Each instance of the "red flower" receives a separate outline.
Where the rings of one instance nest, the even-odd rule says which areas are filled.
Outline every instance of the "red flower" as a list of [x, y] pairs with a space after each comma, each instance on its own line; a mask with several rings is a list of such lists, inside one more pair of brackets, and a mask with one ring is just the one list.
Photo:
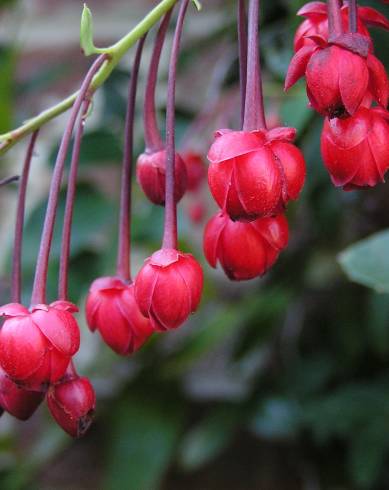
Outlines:
[[[165, 201], [165, 176], [166, 154], [166, 150], [159, 150], [161, 151], [150, 153], [142, 153], [139, 157], [137, 163], [137, 179], [145, 194], [152, 203], [159, 205], [164, 205]], [[187, 174], [185, 164], [180, 155], [176, 153], [175, 158], [175, 198], [177, 203], [182, 198], [187, 188]]]
[[151, 334], [153, 330], [150, 321], [141, 314], [134, 297], [134, 284], [128, 285], [120, 279], [116, 277], [104, 277], [95, 280], [92, 284], [90, 288], [86, 303], [86, 316], [89, 327], [92, 331], [98, 330], [106, 343], [117, 353], [123, 355], [127, 355], [134, 352], [140, 348]]
[[362, 106], [354, 116], [346, 119], [325, 119], [321, 140], [321, 152], [326, 167], [330, 174], [333, 183], [337, 186], [342, 186], [347, 190], [363, 187], [371, 187], [384, 180], [384, 175], [389, 167], [389, 113], [379, 108], [369, 109]]
[[200, 186], [207, 174], [205, 165], [203, 159], [200, 154], [193, 151], [188, 151], [184, 153], [180, 153], [185, 163], [187, 172], [187, 190], [193, 192], [199, 189]]
[[209, 151], [208, 156], [210, 163], [208, 174], [209, 185], [213, 196], [220, 207], [227, 212], [231, 219], [250, 221], [261, 217], [270, 216], [281, 212], [289, 200], [297, 199], [305, 181], [305, 164], [303, 156], [299, 149], [291, 143], [295, 136], [295, 130], [291, 128], [275, 128], [269, 131], [260, 130], [251, 132], [222, 130], [216, 133], [216, 138]]
[[[306, 18], [297, 29], [294, 40], [294, 49], [297, 51], [304, 46], [313, 45], [314, 41], [309, 37], [314, 36], [319, 36], [328, 41], [328, 26], [327, 5], [322, 2], [313, 1], [306, 4], [296, 14]], [[364, 7], [358, 6], [358, 33], [370, 38], [369, 32], [366, 26], [371, 26], [380, 27], [385, 29], [389, 29], [389, 22], [386, 17], [375, 9], [370, 7]], [[344, 33], [348, 30], [348, 5], [343, 5], [341, 12]], [[372, 45], [370, 42], [370, 47], [372, 50]]]
[[313, 108], [320, 113], [332, 117], [341, 117], [353, 115], [369, 92], [373, 99], [385, 108], [387, 106], [389, 94], [389, 82], [383, 65], [373, 54], [369, 53], [366, 38], [356, 34], [344, 34], [331, 43], [327, 43], [324, 39], [316, 36], [314, 45], [305, 46], [298, 50], [291, 61], [285, 81], [285, 91], [293, 85], [305, 74], [306, 80], [308, 97]]
[[135, 296], [141, 312], [151, 320], [154, 328], [161, 331], [177, 328], [188, 318], [189, 314], [196, 310], [201, 298], [203, 283], [203, 275], [201, 267], [191, 254], [187, 254], [173, 249], [161, 249], [146, 260], [135, 281]]
[[209, 220], [204, 232], [204, 250], [205, 256], [211, 267], [216, 268], [217, 262], [221, 264], [227, 276], [233, 280], [248, 280], [262, 275], [275, 263], [281, 250], [286, 247], [288, 240], [288, 224], [285, 216], [281, 214], [273, 218], [263, 218], [248, 223], [233, 221], [223, 212], [219, 212]]
[[73, 437], [79, 437], [85, 434], [92, 422], [95, 408], [96, 399], [93, 387], [89, 380], [85, 377], [77, 377], [67, 379], [60, 383], [50, 387], [47, 394], [47, 402], [49, 410], [56, 421], [62, 428], [66, 432]]
[[21, 304], [11, 303], [0, 308], [0, 315], [6, 318], [0, 330], [0, 365], [9, 376], [13, 380], [27, 389], [44, 390], [48, 384], [58, 381], [64, 374], [71, 358], [78, 351], [80, 340], [80, 335], [78, 326], [73, 314], [78, 309], [72, 304], [65, 301], [57, 301], [49, 305], [35, 305], [30, 311]]
[[45, 392], [29, 391], [22, 388], [13, 382], [0, 367], [0, 406], [9, 413], [20, 420], [26, 420], [31, 417], [43, 400]]

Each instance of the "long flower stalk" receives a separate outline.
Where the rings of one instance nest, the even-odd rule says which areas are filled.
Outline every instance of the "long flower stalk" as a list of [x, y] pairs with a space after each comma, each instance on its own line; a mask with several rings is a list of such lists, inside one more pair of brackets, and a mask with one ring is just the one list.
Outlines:
[[131, 244], [131, 194], [133, 167], [133, 136], [136, 98], [138, 77], [141, 58], [146, 36], [139, 40], [133, 63], [128, 91], [128, 97], [125, 126], [125, 137], [121, 184], [120, 210], [119, 221], [119, 232], [117, 262], [117, 275], [125, 281], [131, 282], [130, 248]]
[[96, 59], [89, 70], [83, 82], [80, 90], [75, 101], [64, 133], [61, 142], [56, 161], [51, 182], [44, 224], [42, 232], [42, 236], [38, 255], [32, 294], [31, 299], [31, 304], [45, 303], [46, 299], [46, 284], [50, 251], [52, 241], [60, 188], [61, 184], [65, 161], [73, 130], [82, 104], [89, 90], [92, 90], [91, 83], [95, 75], [107, 59], [107, 55], [103, 54]]
[[177, 64], [184, 21], [189, 2], [189, 0], [182, 0], [179, 11], [173, 41], [169, 65], [166, 115], [166, 174], [165, 197], [165, 216], [164, 231], [162, 248], [177, 248], [177, 207], [175, 199], [175, 101], [176, 75], [177, 68]]
[[39, 130], [37, 130], [31, 136], [23, 166], [22, 172], [19, 185], [19, 189], [17, 207], [12, 258], [11, 289], [11, 301], [17, 303], [21, 303], [21, 268], [23, 233], [25, 210], [26, 193], [31, 163]]

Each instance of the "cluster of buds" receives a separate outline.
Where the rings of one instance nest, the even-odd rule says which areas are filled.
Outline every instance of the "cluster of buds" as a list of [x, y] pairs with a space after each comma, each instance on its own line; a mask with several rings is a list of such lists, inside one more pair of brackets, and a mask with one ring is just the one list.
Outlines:
[[242, 130], [221, 129], [215, 133], [215, 140], [208, 153], [209, 166], [208, 173], [209, 186], [214, 199], [221, 209], [207, 224], [204, 236], [204, 251], [209, 264], [214, 268], [219, 261], [228, 277], [235, 280], [244, 280], [263, 275], [275, 262], [281, 250], [286, 247], [288, 240], [288, 225], [284, 214], [287, 203], [298, 198], [304, 183], [306, 170], [304, 158], [300, 150], [293, 144], [296, 134], [295, 129], [286, 127], [267, 128], [264, 112], [258, 46], [258, 31], [259, 1], [251, 0], [249, 4], [248, 29], [246, 29], [245, 5], [243, 1], [239, 1], [238, 24], [240, 47], [240, 65], [242, 113]]
[[[133, 165], [133, 137], [138, 76], [146, 34], [138, 40], [128, 91], [118, 224], [117, 270], [111, 275], [95, 279], [90, 287], [85, 307], [88, 326], [92, 332], [98, 331], [105, 343], [119, 355], [127, 356], [139, 350], [151, 335], [180, 327], [199, 306], [203, 287], [203, 271], [194, 256], [178, 249], [177, 226], [177, 204], [187, 191], [191, 194], [196, 207], [191, 218], [196, 222], [202, 221], [204, 208], [198, 194], [207, 172], [200, 154], [186, 149], [178, 154], [175, 143], [175, 100], [176, 70], [183, 27], [189, 0], [181, 0], [170, 55], [166, 109], [165, 142], [159, 130], [155, 104], [155, 94], [160, 58], [173, 10], [163, 17], [156, 35], [147, 78], [143, 108], [145, 150], [137, 159], [136, 172], [139, 185], [152, 203], [164, 207], [165, 220], [161, 248], [147, 258], [134, 280], [131, 274], [131, 196]], [[91, 424], [96, 400], [91, 381], [77, 374], [73, 359], [80, 346], [80, 332], [75, 316], [79, 308], [68, 300], [68, 273], [72, 220], [81, 142], [92, 98], [94, 77], [109, 59], [109, 54], [103, 52], [93, 63], [78, 93], [62, 138], [52, 177], [30, 304], [27, 308], [21, 301], [21, 256], [26, 192], [30, 167], [38, 132], [33, 133], [28, 148], [19, 187], [13, 255], [11, 302], [0, 307], [0, 407], [20, 420], [29, 418], [45, 398], [55, 421], [74, 438], [83, 435]], [[219, 129], [209, 150], [208, 184], [212, 195], [220, 209], [206, 224], [203, 243], [205, 258], [214, 269], [219, 263], [230, 280], [248, 280], [265, 274], [275, 263], [280, 253], [288, 244], [289, 230], [285, 212], [289, 202], [298, 199], [304, 184], [306, 172], [304, 157], [295, 143], [296, 129], [288, 127], [268, 127], [265, 116], [258, 42], [259, 0], [249, 0], [249, 12], [246, 16], [245, 0], [238, 0], [238, 23], [241, 107], [241, 124], [239, 130]], [[306, 18], [297, 31], [294, 44], [296, 53], [291, 62], [285, 83], [287, 89], [305, 74], [310, 105], [325, 118], [321, 144], [323, 158], [334, 184], [347, 190], [372, 186], [383, 179], [389, 164], [389, 113], [386, 109], [389, 96], [389, 82], [382, 64], [373, 54], [373, 43], [367, 27], [373, 25], [389, 29], [389, 22], [373, 8], [357, 6], [354, 0], [341, 7], [338, 0], [328, 0], [327, 4], [312, 1], [298, 12]], [[48, 265], [64, 168], [73, 132], [74, 140], [67, 185], [57, 299], [49, 303], [46, 297]]]
[[321, 152], [326, 167], [334, 184], [348, 190], [372, 187], [384, 180], [385, 173], [389, 167], [389, 130], [387, 106], [389, 97], [389, 81], [383, 65], [374, 54], [373, 42], [368, 30], [369, 25], [389, 29], [389, 21], [375, 9], [368, 7], [358, 7], [356, 0], [350, 0], [347, 4], [340, 6], [338, 0], [329, 0], [327, 4], [320, 2], [310, 2], [300, 9], [299, 14], [306, 18], [297, 30], [294, 42], [295, 54], [291, 61], [285, 83], [285, 88], [289, 89], [299, 78], [305, 76], [307, 93], [312, 108], [325, 117], [321, 140]]

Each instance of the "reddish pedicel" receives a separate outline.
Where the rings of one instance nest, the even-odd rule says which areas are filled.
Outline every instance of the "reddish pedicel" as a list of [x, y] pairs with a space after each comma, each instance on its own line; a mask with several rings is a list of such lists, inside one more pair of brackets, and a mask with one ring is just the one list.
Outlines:
[[4, 371], [0, 367], [0, 406], [9, 413], [20, 420], [26, 420], [31, 417], [43, 400], [45, 395], [45, 392], [30, 391], [23, 389], [11, 380]]
[[371, 187], [384, 180], [384, 175], [389, 167], [389, 113], [379, 108], [369, 109], [362, 106], [354, 116], [346, 119], [325, 119], [321, 140], [321, 152], [326, 167], [330, 174], [333, 183], [337, 186], [342, 186], [347, 190], [364, 187]]
[[0, 315], [6, 318], [0, 330], [0, 365], [12, 380], [26, 388], [41, 391], [45, 390], [49, 384], [58, 381], [64, 374], [71, 358], [78, 351], [80, 340], [79, 328], [73, 314], [77, 309], [73, 304], [66, 301], [57, 301], [49, 305], [38, 304], [32, 307], [30, 311], [22, 305], [17, 303], [10, 303], [0, 308]]
[[300, 150], [292, 144], [295, 136], [295, 130], [291, 128], [275, 128], [269, 131], [259, 130], [250, 132], [240, 131], [221, 130], [216, 133], [214, 142], [209, 150], [208, 157], [210, 164], [208, 172], [208, 179], [211, 192], [219, 206], [234, 220], [251, 221], [262, 217], [271, 216], [282, 211], [289, 200], [297, 198], [303, 186], [306, 172], [304, 159]]
[[161, 331], [178, 328], [198, 306], [201, 298], [203, 283], [203, 273], [199, 264], [191, 254], [187, 254], [174, 249], [161, 249], [146, 260], [135, 281], [135, 296], [141, 312], [150, 319], [155, 329]]
[[248, 280], [264, 274], [275, 263], [281, 250], [285, 248], [288, 242], [288, 224], [285, 216], [281, 214], [273, 218], [263, 218], [248, 223], [232, 221], [226, 214], [220, 212], [209, 220], [204, 232], [204, 250], [205, 256], [211, 267], [216, 268], [218, 261], [228, 277], [233, 280]]
[[88, 324], [91, 331], [98, 330], [106, 343], [117, 353], [123, 355], [128, 355], [139, 349], [149, 337], [153, 331], [150, 321], [142, 315], [135, 300], [134, 293], [134, 284], [129, 285], [117, 277], [105, 277], [94, 280], [90, 288], [86, 303], [86, 315]]
[[[166, 157], [166, 150], [149, 153], [145, 152], [140, 155], [137, 162], [137, 179], [145, 194], [151, 202], [157, 205], [165, 205], [165, 179]], [[176, 153], [175, 158], [175, 199], [177, 203], [183, 196], [187, 188], [187, 175], [186, 166], [180, 155]]]
[[96, 399], [94, 389], [88, 378], [76, 376], [66, 380], [49, 388], [47, 395], [47, 401], [48, 407], [53, 417], [63, 430], [73, 437], [80, 437], [85, 434], [92, 422], [95, 408]]

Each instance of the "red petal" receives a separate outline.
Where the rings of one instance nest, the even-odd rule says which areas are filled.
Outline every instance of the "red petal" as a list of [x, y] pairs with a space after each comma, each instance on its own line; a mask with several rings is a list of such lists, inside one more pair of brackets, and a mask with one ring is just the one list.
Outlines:
[[372, 93], [374, 98], [382, 107], [386, 108], [388, 104], [389, 94], [389, 83], [387, 75], [384, 67], [382, 63], [373, 55], [369, 54], [367, 58], [367, 65], [369, 72], [370, 77], [369, 84], [369, 88]]
[[203, 273], [202, 269], [200, 265], [194, 257], [190, 254], [182, 254], [179, 262], [179, 266], [178, 270], [186, 285], [190, 294], [191, 302], [191, 312], [193, 313], [197, 308], [200, 302], [203, 288]]
[[209, 220], [205, 228], [204, 233], [203, 245], [204, 253], [206, 259], [211, 266], [211, 267], [216, 268], [217, 262], [217, 254], [220, 236], [229, 218], [221, 212], [219, 212]]
[[384, 29], [389, 30], [389, 22], [387, 18], [382, 14], [375, 9], [371, 7], [367, 7], [358, 6], [358, 15], [361, 20], [368, 25], [379, 27]]
[[58, 300], [56, 301], [51, 303], [50, 306], [59, 310], [65, 311], [71, 313], [75, 313], [79, 311], [78, 307], [73, 303], [69, 301], [62, 300]]
[[359, 107], [364, 97], [368, 87], [369, 81], [369, 74], [367, 69], [365, 60], [358, 55], [348, 52], [348, 54], [341, 59], [339, 66], [339, 88], [342, 101], [347, 111], [351, 116]]
[[308, 16], [312, 14], [314, 14], [327, 17], [327, 6], [325, 3], [317, 1], [311, 1], [306, 4], [297, 11], [297, 15], [300, 16]]
[[225, 133], [215, 139], [215, 140], [211, 146], [207, 156], [208, 160], [212, 163], [222, 162], [253, 151], [263, 144], [264, 140], [264, 136], [260, 133], [256, 132], [233, 131], [231, 132]]
[[13, 317], [20, 316], [29, 315], [29, 310], [25, 307], [22, 305], [18, 303], [10, 303], [0, 307], [0, 316]]
[[280, 140], [292, 142], [294, 141], [297, 132], [295, 128], [287, 127], [275, 127], [277, 128], [273, 128], [267, 132], [266, 137], [267, 141]]
[[288, 199], [297, 199], [303, 187], [306, 174], [306, 169], [304, 157], [301, 151], [294, 145], [290, 143], [281, 141], [274, 141], [271, 145], [271, 149], [281, 163], [286, 181], [286, 190]]
[[27, 315], [10, 318], [5, 321], [0, 331], [0, 364], [10, 377], [18, 380], [22, 380], [28, 377], [38, 369], [47, 350], [47, 342], [45, 338], [32, 320], [31, 316]]
[[69, 356], [73, 355], [78, 351], [80, 340], [80, 334], [78, 325], [72, 314], [66, 311], [58, 310], [54, 308], [50, 307], [49, 311], [46, 312], [42, 310], [34, 310], [31, 315], [34, 322], [49, 341], [60, 351]]
[[152, 300], [154, 291], [158, 278], [159, 268], [153, 266], [149, 264], [149, 258], [145, 262], [145, 263], [139, 272], [135, 280], [134, 286], [135, 290], [135, 295], [136, 301], [141, 312], [144, 316], [149, 317], [152, 304]]
[[286, 91], [296, 83], [305, 73], [307, 65], [313, 53], [317, 48], [317, 46], [305, 46], [298, 50], [291, 60], [287, 73], [285, 81], [284, 90]]

